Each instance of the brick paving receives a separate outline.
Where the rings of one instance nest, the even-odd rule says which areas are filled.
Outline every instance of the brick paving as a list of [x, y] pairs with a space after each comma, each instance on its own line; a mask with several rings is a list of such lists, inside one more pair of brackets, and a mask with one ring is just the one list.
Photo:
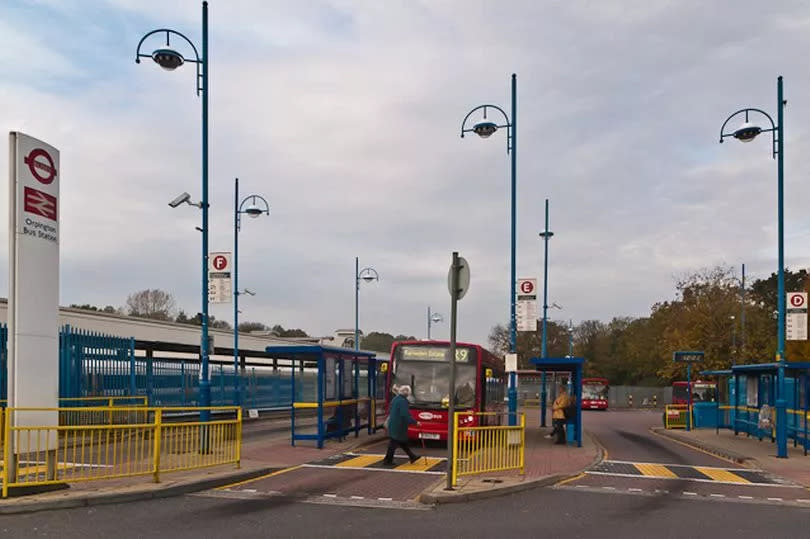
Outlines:
[[[322, 462], [329, 457], [351, 452], [383, 453], [386, 445], [384, 430], [370, 436], [365, 431], [356, 438], [351, 436], [342, 441], [329, 440], [323, 449], [317, 449], [314, 442], [298, 442], [294, 448], [290, 444], [288, 431], [270, 429], [266, 432], [257, 432], [243, 439], [241, 471], [266, 472], [264, 477], [229, 487], [227, 494], [274, 495], [282, 494], [297, 497], [325, 497], [353, 501], [358, 499], [413, 503], [420, 493], [439, 489], [445, 482], [445, 475], [415, 471], [355, 468], [312, 467], [311, 463]], [[537, 412], [529, 410], [527, 416], [525, 475], [520, 476], [517, 471], [486, 475], [461, 481], [456, 493], [486, 490], [492, 491], [516, 483], [529, 483], [540, 478], [575, 473], [590, 464], [598, 454], [598, 449], [586, 435], [582, 448], [552, 445], [552, 440], [543, 438], [546, 431], [538, 428]], [[72, 484], [66, 492], [37, 495], [33, 498], [75, 495], [106, 496], [148, 490], [157, 492], [170, 486], [227, 477], [238, 470], [232, 464], [201, 470], [164, 474], [159, 484], [153, 484], [151, 474], [140, 477]], [[446, 447], [431, 443], [424, 447], [416, 444], [415, 450], [421, 455], [441, 458], [446, 456]], [[252, 426], [259, 431], [267, 427]]]

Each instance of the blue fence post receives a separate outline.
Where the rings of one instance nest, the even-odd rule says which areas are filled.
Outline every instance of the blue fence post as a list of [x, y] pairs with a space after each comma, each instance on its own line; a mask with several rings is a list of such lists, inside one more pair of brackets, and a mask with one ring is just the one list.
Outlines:
[[7, 363], [8, 351], [8, 328], [6, 324], [0, 324], [0, 399], [5, 400], [8, 398], [7, 393], [7, 369], [8, 361]]
[[152, 348], [147, 348], [146, 353], [146, 391], [148, 404], [154, 407], [154, 394], [153, 357], [153, 352]]
[[136, 366], [135, 351], [135, 345], [134, 338], [130, 338], [129, 343], [130, 369], [130, 396], [135, 396], [137, 393]]

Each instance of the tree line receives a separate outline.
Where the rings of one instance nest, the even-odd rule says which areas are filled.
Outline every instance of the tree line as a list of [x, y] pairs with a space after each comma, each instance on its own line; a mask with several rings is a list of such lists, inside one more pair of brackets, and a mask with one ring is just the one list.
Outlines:
[[[119, 314], [155, 320], [165, 321], [198, 326], [202, 326], [202, 317], [200, 312], [189, 316], [183, 309], [178, 309], [176, 301], [171, 293], [158, 289], [146, 289], [131, 294], [127, 297], [124, 307], [116, 307], [109, 305], [102, 308], [89, 304], [71, 304], [70, 307], [80, 309], [113, 314]], [[262, 332], [279, 337], [306, 337], [310, 336], [303, 330], [298, 328], [292, 329], [286, 329], [278, 323], [272, 326], [260, 322], [248, 321], [239, 323], [239, 332]], [[209, 327], [221, 329], [232, 329], [232, 325], [224, 320], [219, 320], [209, 314]]]
[[[714, 268], [701, 270], [676, 279], [676, 299], [654, 303], [647, 317], [615, 317], [611, 321], [585, 320], [572, 328], [574, 355], [586, 358], [585, 375], [606, 377], [612, 385], [669, 385], [673, 380], [685, 379], [685, 365], [672, 362], [673, 352], [680, 350], [703, 350], [706, 358], [695, 370], [724, 369], [734, 364], [774, 362], [777, 343], [777, 274], [747, 283], [743, 293], [740, 281], [731, 267], [719, 266]], [[569, 354], [569, 327], [565, 324], [547, 320], [547, 357], [561, 357]], [[520, 368], [531, 369], [530, 358], [540, 356], [541, 338], [538, 323], [538, 332], [518, 333], [517, 348]], [[806, 269], [791, 272], [788, 268], [785, 272], [785, 288], [787, 292], [810, 292], [810, 277]], [[496, 325], [488, 336], [491, 347], [496, 353], [503, 354], [508, 351], [509, 333], [507, 325]], [[789, 361], [807, 361], [810, 357], [810, 341], [786, 341], [786, 356]]]

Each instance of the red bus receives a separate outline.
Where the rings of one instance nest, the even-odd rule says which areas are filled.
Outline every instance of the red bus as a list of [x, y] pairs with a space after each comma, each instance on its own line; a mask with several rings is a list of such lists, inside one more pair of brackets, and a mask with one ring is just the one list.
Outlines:
[[[446, 341], [398, 341], [393, 343], [387, 378], [386, 411], [390, 407], [394, 386], [411, 385], [410, 412], [413, 418], [420, 422], [421, 426], [411, 425], [408, 429], [409, 438], [425, 440], [447, 440], [449, 395], [448, 396], [450, 367], [449, 358], [450, 343]], [[490, 411], [501, 412], [504, 408], [505, 386], [503, 362], [481, 346], [457, 342], [456, 351], [455, 407], [458, 412]], [[477, 416], [462, 417], [459, 421], [466, 426], [474, 426], [480, 424]]]
[[608, 398], [609, 384], [607, 379], [603, 378], [583, 378], [582, 383], [582, 409], [608, 410]]
[[[716, 398], [716, 383], [714, 382], [697, 380], [692, 382], [691, 395], [692, 393], [692, 403], [699, 402], [715, 402]], [[687, 381], [675, 381], [672, 385], [672, 404], [680, 404], [685, 405], [689, 404], [689, 390]]]

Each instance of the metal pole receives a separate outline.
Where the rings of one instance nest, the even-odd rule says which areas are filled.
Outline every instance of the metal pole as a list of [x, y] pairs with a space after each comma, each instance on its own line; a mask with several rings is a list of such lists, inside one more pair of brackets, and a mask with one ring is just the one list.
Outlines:
[[431, 311], [430, 306], [428, 306], [427, 311], [427, 340], [429, 341], [431, 337]]
[[737, 364], [736, 363], [737, 334], [736, 325], [736, 320], [734, 316], [731, 316], [733, 325], [732, 330], [732, 358], [731, 362], [732, 366]]
[[743, 262], [742, 266], [741, 287], [740, 293], [741, 297], [741, 339], [740, 346], [744, 354], [745, 348], [745, 265]]
[[452, 490], [452, 471], [455, 457], [454, 452], [455, 408], [455, 381], [456, 367], [455, 363], [456, 351], [456, 332], [459, 269], [460, 269], [458, 252], [453, 252], [452, 257], [452, 264], [451, 281], [452, 285], [451, 298], [450, 354], [449, 398], [448, 407], [447, 463], [446, 490]]
[[[202, 1], [202, 62], [203, 66], [202, 77], [202, 185], [202, 285], [201, 290], [202, 308], [201, 333], [202, 331], [201, 358], [200, 402], [201, 407], [208, 407], [211, 403], [209, 372], [208, 297], [208, 158], [208, 115], [209, 93], [208, 79], [209, 71], [208, 42], [208, 1]], [[211, 413], [207, 410], [202, 410], [200, 416], [201, 421], [208, 421]]]
[[[511, 161], [511, 260], [510, 283], [510, 353], [516, 353], [516, 219], [516, 164], [517, 132], [516, 128], [517, 122], [517, 87], [516, 76], [513, 72], [511, 82], [511, 145], [510, 149]], [[516, 383], [517, 381], [515, 373], [510, 373], [508, 381], [508, 390], [507, 394], [509, 414], [508, 421], [510, 425], [516, 425], [517, 393]]]
[[359, 313], [358, 315], [359, 307], [359, 257], [355, 257], [355, 322], [354, 341], [354, 345], [355, 351], [359, 351]]
[[777, 360], [783, 362], [785, 349], [785, 293], [784, 270], [784, 226], [783, 203], [784, 198], [783, 179], [784, 173], [783, 165], [784, 161], [783, 138], [783, 112], [782, 77], [778, 76], [778, 101], [777, 150], [778, 182], [778, 300], [778, 341]]
[[573, 357], [573, 326], [572, 319], [569, 319], [569, 356]]
[[239, 298], [238, 275], [238, 244], [239, 222], [239, 180], [235, 177], [234, 184], [234, 294], [234, 326], [233, 330], [234, 340], [234, 405], [239, 406], [240, 404], [241, 382], [239, 374], [238, 331], [238, 302]]
[[[551, 235], [549, 228], [549, 200], [545, 198], [545, 228], [543, 233], [544, 245], [544, 281], [543, 304], [542, 330], [541, 345], [541, 358], [547, 357], [547, 311], [548, 307], [547, 303], [548, 281], [548, 242]], [[541, 427], [547, 426], [546, 415], [546, 401], [547, 397], [546, 378], [546, 372], [543, 371], [541, 377]]]
[[687, 401], [688, 404], [687, 409], [687, 415], [685, 425], [685, 430], [690, 432], [691, 428], [692, 408], [692, 398], [691, 375], [691, 363], [687, 363], [687, 392], [688, 390]]
[[778, 370], [778, 392], [776, 401], [777, 415], [777, 458], [787, 458], [787, 417], [785, 395], [785, 305], [784, 258], [784, 214], [783, 210], [784, 196], [783, 184], [784, 180], [784, 125], [783, 111], [784, 107], [783, 92], [783, 80], [780, 75], [777, 80], [778, 121], [777, 130], [778, 201], [778, 342], [777, 359], [779, 363]]
[[511, 87], [512, 112], [511, 123], [512, 136], [511, 149], [511, 246], [510, 301], [510, 352], [515, 354], [516, 350], [516, 239], [516, 164], [517, 134], [516, 127], [517, 123], [516, 110], [517, 105], [516, 92], [516, 74], [513, 73]]

